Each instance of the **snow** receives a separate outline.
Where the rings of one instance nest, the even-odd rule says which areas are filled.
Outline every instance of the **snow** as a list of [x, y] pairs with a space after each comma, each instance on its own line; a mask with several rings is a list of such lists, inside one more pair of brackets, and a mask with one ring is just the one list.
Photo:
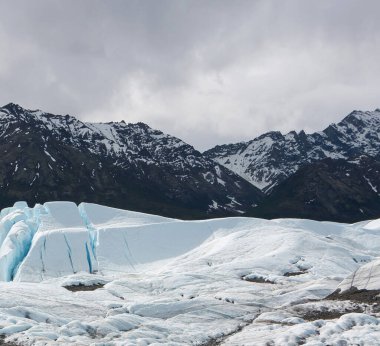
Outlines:
[[54, 162], [56, 162], [56, 159], [52, 157], [52, 156], [48, 151], [44, 150], [45, 154]]
[[111, 233], [109, 228], [99, 229], [97, 233], [97, 256], [99, 263], [99, 269], [104, 273], [107, 269], [112, 270], [117, 267], [124, 267], [124, 270], [137, 270], [138, 266], [175, 257], [187, 252], [200, 245], [210, 236], [213, 230], [201, 224], [195, 226], [192, 222], [176, 222], [148, 225], [144, 226], [130, 227], [126, 230], [124, 227], [118, 228], [113, 228]]
[[[349, 303], [317, 301], [334, 291], [355, 273], [354, 283], [370, 289], [377, 287], [380, 262], [376, 258], [380, 252], [379, 220], [351, 225], [307, 220], [289, 219], [265, 220], [241, 217], [198, 221], [183, 221], [85, 203], [78, 206], [70, 202], [50, 202], [30, 208], [23, 202], [2, 210], [0, 216], [0, 296], [0, 333], [7, 336], [6, 340], [28, 345], [201, 345], [214, 339], [224, 345], [295, 345], [303, 341], [306, 345], [341, 344], [355, 344], [372, 345], [380, 337], [379, 316], [353, 312]], [[326, 307], [346, 311], [343, 316], [329, 320], [308, 320], [301, 311], [323, 311]], [[105, 285], [95, 290], [71, 292], [62, 286]]]
[[378, 193], [377, 189], [371, 182], [368, 178], [364, 176], [365, 179], [371, 188], [375, 193]]
[[[318, 320], [313, 322], [303, 323], [301, 322], [291, 326], [286, 325], [290, 322], [282, 320], [280, 323], [266, 324], [259, 321], [254, 323], [246, 328], [241, 332], [227, 339], [223, 345], [299, 345], [301, 344], [308, 345], [377, 345], [380, 337], [379, 319], [362, 313], [350, 313], [343, 316], [336, 320], [330, 321]], [[254, 336], [255, 343], [251, 343]]]
[[213, 200], [212, 199], [212, 203], [213, 204], [209, 205], [209, 209], [218, 209], [219, 207], [217, 202]]
[[364, 229], [369, 230], [379, 231], [380, 233], [380, 219], [376, 219], [376, 220], [371, 221], [367, 223], [363, 226]]
[[216, 173], [219, 178], [221, 178], [222, 177], [220, 167], [218, 166], [213, 167], [215, 168]]
[[175, 221], [177, 220], [164, 217], [142, 213], [101, 206], [90, 203], [81, 203], [78, 208], [81, 217], [86, 219], [87, 223], [91, 223], [93, 227], [102, 228], [140, 226], [141, 225]]
[[350, 289], [367, 290], [380, 290], [380, 258], [369, 263], [364, 265], [355, 271], [344, 280], [338, 287], [342, 293]]
[[225, 186], [226, 184], [226, 182], [219, 178], [217, 178], [217, 182], [222, 185]]

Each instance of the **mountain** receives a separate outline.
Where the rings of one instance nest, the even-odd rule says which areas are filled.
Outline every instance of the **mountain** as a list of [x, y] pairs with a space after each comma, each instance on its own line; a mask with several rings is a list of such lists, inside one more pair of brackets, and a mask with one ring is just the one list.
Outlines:
[[266, 193], [270, 193], [274, 187], [299, 170], [303, 165], [322, 160], [326, 158], [348, 160], [353, 157], [357, 157], [361, 155], [376, 156], [380, 150], [380, 109], [371, 112], [353, 111], [340, 122], [329, 126], [321, 132], [307, 134], [303, 131], [298, 133], [294, 131], [284, 135], [279, 132], [268, 132], [248, 142], [242, 142], [234, 144], [219, 145], [205, 152], [205, 156], [233, 171]]
[[379, 217], [380, 213], [380, 162], [371, 156], [362, 156], [353, 161], [348, 161], [341, 159], [334, 160], [330, 158], [304, 165], [295, 173], [277, 185], [272, 191], [257, 207], [253, 208], [249, 215], [270, 218], [281, 218], [285, 217], [302, 218], [310, 218], [316, 220], [328, 220], [340, 222], [352, 222]]
[[99, 203], [114, 207], [186, 219], [241, 215], [270, 218], [291, 217], [348, 222], [353, 222], [380, 216], [380, 149], [380, 110], [369, 112], [354, 111], [337, 124], [332, 124], [321, 132], [311, 134], [291, 132], [285, 135], [278, 132], [269, 132], [249, 142], [218, 146], [202, 154], [179, 139], [156, 130], [143, 123], [129, 124], [124, 122], [96, 123], [83, 122], [69, 115], [61, 116], [35, 110], [28, 110], [12, 103], [0, 108], [0, 152], [2, 156], [0, 163], [0, 208], [11, 205], [18, 200], [25, 200], [30, 205], [56, 200]]
[[181, 140], [153, 129], [144, 123], [128, 124], [124, 122], [96, 123], [86, 123], [68, 115], [63, 116], [47, 113], [37, 110], [28, 110], [11, 103], [0, 108], [0, 152], [2, 156], [0, 163], [0, 208], [10, 205], [19, 200], [25, 200], [31, 205], [52, 200], [71, 200], [78, 203], [85, 201], [105, 204], [111, 206], [175, 217], [192, 218], [242, 214], [252, 205], [258, 203], [262, 197], [262, 193], [238, 175], [209, 159]]

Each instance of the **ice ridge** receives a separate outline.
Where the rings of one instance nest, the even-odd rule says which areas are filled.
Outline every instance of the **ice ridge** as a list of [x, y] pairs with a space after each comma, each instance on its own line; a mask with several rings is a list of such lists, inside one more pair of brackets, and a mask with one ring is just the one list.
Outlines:
[[[17, 202], [13, 207], [2, 210], [0, 216], [0, 281], [22, 280], [20, 271], [31, 275], [34, 270], [39, 270], [41, 274], [40, 280], [52, 275], [55, 267], [59, 269], [57, 274], [74, 273], [81, 271], [87, 271], [91, 273], [96, 270], [96, 236], [93, 228], [87, 217], [83, 208], [79, 208], [72, 202], [52, 202], [41, 205], [37, 204], [34, 208], [29, 208], [25, 202]], [[82, 238], [83, 250], [78, 249], [77, 238]], [[30, 252], [33, 247], [37, 251]], [[56, 263], [63, 260], [64, 263]]]

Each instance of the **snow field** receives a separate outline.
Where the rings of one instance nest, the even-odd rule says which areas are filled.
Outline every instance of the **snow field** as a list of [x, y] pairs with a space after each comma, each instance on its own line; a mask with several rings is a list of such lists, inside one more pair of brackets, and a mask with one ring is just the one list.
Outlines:
[[[305, 220], [283, 219], [269, 221], [242, 217], [199, 221], [182, 221], [104, 207], [85, 203], [78, 206], [69, 202], [52, 202], [29, 209], [23, 202], [1, 212], [0, 274], [3, 281], [0, 285], [0, 333], [7, 336], [6, 340], [31, 345], [202, 345], [213, 339], [227, 345], [295, 345], [300, 342], [311, 345], [354, 343], [363, 340], [362, 345], [375, 345], [374, 340], [379, 337], [379, 320], [377, 316], [350, 312], [338, 318], [310, 321], [300, 312], [329, 308], [334, 310], [350, 308], [346, 303], [312, 303], [333, 292], [344, 278], [373, 264], [380, 249], [379, 229], [366, 222], [351, 225]], [[104, 284], [104, 287], [91, 291], [71, 292], [61, 286]], [[366, 277], [374, 280], [372, 287], [377, 287], [375, 277], [367, 271]]]

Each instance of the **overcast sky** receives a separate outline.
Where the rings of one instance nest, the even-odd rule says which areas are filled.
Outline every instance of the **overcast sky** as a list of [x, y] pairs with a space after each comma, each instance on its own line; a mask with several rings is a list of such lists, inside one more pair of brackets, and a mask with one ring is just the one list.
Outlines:
[[174, 135], [202, 150], [219, 144], [251, 139], [269, 130], [321, 130], [330, 123], [338, 121], [353, 109], [372, 110], [380, 107], [380, 1], [319, 0], [309, 1], [235, 1], [185, 1], [53, 0], [0, 0], [0, 104], [14, 102], [31, 109], [39, 109], [59, 114], [70, 114], [87, 121], [109, 121], [144, 122], [153, 127]]

